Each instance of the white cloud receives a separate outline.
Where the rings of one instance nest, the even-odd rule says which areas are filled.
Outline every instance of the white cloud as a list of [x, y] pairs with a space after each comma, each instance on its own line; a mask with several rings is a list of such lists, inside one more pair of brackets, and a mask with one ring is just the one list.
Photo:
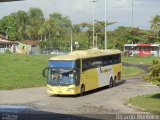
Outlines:
[[114, 9], [117, 8], [121, 8], [119, 9], [124, 11], [130, 9], [131, 5], [131, 1], [129, 0], [114, 0], [108, 4]]
[[[28, 11], [29, 7], [37, 7], [41, 8], [44, 12], [46, 16], [50, 14], [50, 13], [57, 12], [61, 13], [66, 16], [69, 16], [74, 23], [85, 22], [92, 22], [92, 3], [88, 2], [91, 0], [27, 0], [25, 1], [16, 2], [4, 3], [0, 3], [0, 18], [13, 12], [20, 10]], [[160, 8], [160, 0], [133, 0], [134, 6], [133, 5], [134, 11], [134, 24], [137, 28], [137, 26], [144, 28], [149, 28], [149, 24], [148, 22], [154, 15], [159, 14]], [[107, 17], [109, 21], [115, 21], [119, 22], [115, 25], [118, 26], [124, 25], [128, 26], [131, 26], [131, 22], [132, 16], [131, 18], [132, 4], [132, 0], [107, 0]], [[104, 0], [98, 0], [95, 4], [95, 19], [100, 20], [104, 20]]]

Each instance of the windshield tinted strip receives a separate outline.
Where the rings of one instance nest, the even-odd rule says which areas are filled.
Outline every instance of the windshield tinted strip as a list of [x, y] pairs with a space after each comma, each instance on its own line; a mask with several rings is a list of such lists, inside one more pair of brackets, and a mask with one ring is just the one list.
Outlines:
[[57, 61], [49, 61], [48, 66], [48, 67], [59, 68], [74, 68], [75, 66], [75, 61], [63, 61], [59, 60]]

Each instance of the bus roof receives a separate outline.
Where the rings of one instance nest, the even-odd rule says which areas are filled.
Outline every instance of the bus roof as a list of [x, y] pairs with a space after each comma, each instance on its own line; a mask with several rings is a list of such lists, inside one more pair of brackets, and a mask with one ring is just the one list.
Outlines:
[[160, 46], [160, 44], [126, 44], [123, 46], [140, 46], [138, 47], [143, 46], [141, 47], [150, 46]]
[[95, 49], [90, 49], [86, 50], [81, 50], [72, 52], [67, 55], [63, 55], [52, 57], [48, 60], [75, 60], [81, 58], [89, 58], [101, 56], [110, 55], [117, 54], [121, 54], [121, 51], [120, 50], [112, 49], [103, 50]]

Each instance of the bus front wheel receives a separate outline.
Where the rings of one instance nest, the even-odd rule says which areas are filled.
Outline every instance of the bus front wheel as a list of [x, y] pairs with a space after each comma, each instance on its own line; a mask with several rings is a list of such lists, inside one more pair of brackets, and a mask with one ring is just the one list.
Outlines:
[[82, 85], [80, 91], [80, 96], [83, 96], [85, 92], [85, 87], [86, 86]]

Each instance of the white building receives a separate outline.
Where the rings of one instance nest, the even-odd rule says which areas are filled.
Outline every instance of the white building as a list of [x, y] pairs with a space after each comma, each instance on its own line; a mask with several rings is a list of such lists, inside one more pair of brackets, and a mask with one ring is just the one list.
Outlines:
[[0, 53], [5, 53], [5, 51], [9, 50], [10, 52], [14, 52], [15, 48], [16, 50], [16, 44], [15, 46], [14, 42], [7, 40], [6, 40], [2, 38], [0, 38]]

